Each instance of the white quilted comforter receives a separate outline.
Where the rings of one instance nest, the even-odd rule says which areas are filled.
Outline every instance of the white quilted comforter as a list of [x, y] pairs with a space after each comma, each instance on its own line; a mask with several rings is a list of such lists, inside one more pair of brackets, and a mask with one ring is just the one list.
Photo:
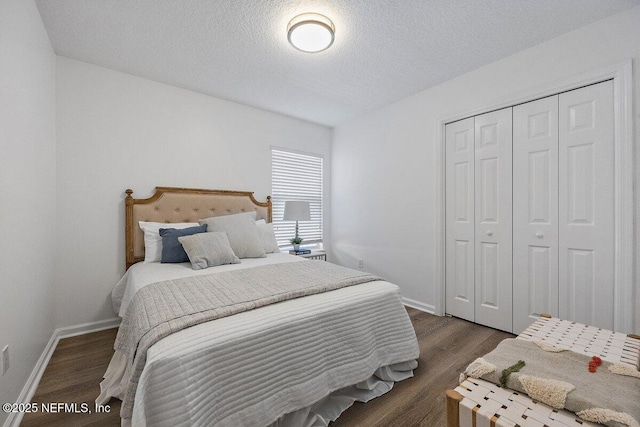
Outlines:
[[[381, 280], [275, 304], [195, 326], [166, 337], [150, 348], [137, 392], [132, 421], [132, 425], [175, 426], [215, 426], [324, 425], [334, 419], [355, 400], [367, 400], [388, 391], [395, 381], [410, 377], [419, 353], [416, 337], [395, 285]], [[128, 376], [124, 354], [116, 352], [101, 386], [102, 393], [97, 401], [107, 401], [112, 396], [119, 397], [126, 388]], [[267, 262], [301, 260], [284, 254], [274, 254]], [[141, 288], [140, 280], [131, 287]], [[357, 397], [345, 399], [345, 394]], [[139, 268], [149, 269], [148, 264]]]

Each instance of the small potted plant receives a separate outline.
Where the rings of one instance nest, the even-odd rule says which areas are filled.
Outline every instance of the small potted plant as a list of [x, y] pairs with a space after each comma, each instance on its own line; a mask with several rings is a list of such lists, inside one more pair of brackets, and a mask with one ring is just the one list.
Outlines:
[[296, 252], [300, 250], [300, 244], [301, 244], [303, 240], [301, 237], [298, 236], [291, 239], [290, 238], [290, 242], [293, 246], [294, 251], [296, 251]]

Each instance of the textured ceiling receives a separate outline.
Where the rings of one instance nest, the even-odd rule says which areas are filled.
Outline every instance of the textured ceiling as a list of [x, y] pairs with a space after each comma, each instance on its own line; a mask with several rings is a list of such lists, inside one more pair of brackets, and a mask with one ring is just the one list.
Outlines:
[[[341, 124], [363, 113], [406, 97], [489, 63], [587, 24], [640, 4], [638, 0], [249, 0], [36, 0], [56, 54], [195, 91], [330, 126]], [[335, 22], [337, 39], [329, 50], [314, 54], [300, 52], [287, 44], [286, 25], [294, 15], [311, 11], [325, 14]]]

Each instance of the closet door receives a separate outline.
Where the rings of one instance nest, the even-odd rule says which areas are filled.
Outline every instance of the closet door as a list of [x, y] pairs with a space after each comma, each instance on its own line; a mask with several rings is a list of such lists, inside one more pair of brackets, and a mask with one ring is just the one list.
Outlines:
[[506, 331], [512, 331], [512, 107], [475, 117], [475, 267], [475, 322]]
[[519, 334], [543, 313], [558, 316], [558, 113], [558, 95], [513, 107], [513, 287], [513, 333]]
[[559, 269], [560, 280], [559, 311], [560, 317], [613, 330], [614, 322], [613, 315], [614, 303], [613, 286], [614, 272], [614, 179], [613, 82], [608, 81], [568, 92], [559, 95]]
[[475, 320], [474, 311], [474, 156], [474, 117], [446, 125], [446, 196], [446, 237], [446, 313], [471, 321]]

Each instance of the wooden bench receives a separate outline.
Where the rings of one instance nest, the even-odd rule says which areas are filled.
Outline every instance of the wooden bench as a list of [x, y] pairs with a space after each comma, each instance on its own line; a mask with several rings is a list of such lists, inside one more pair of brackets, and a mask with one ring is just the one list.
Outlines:
[[[496, 385], [483, 380], [468, 378], [453, 390], [446, 390], [447, 427], [597, 427], [602, 425], [581, 420], [574, 414], [565, 410], [555, 410], [544, 404], [536, 402], [525, 395]], [[640, 336], [630, 334], [628, 335], [543, 315], [516, 338], [520, 339], [541, 341], [547, 344], [564, 347], [576, 352], [590, 356], [598, 356], [607, 362], [626, 363], [640, 370]]]

